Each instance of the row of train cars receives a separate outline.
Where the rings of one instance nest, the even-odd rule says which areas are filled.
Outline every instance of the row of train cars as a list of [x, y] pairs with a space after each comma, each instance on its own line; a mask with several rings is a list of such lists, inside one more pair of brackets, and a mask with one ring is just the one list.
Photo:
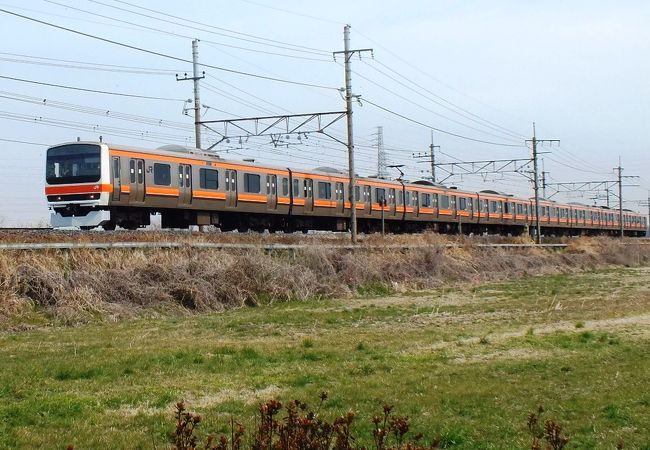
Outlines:
[[[181, 228], [193, 225], [213, 225], [224, 230], [268, 230], [273, 231], [320, 230], [343, 231], [348, 230], [351, 204], [348, 194], [349, 178], [342, 172], [326, 168], [307, 170], [275, 167], [260, 163], [228, 160], [198, 150], [166, 145], [157, 149], [143, 149], [97, 142], [73, 142], [54, 146], [47, 150], [45, 192], [50, 210], [52, 226], [113, 229], [117, 226], [130, 230], [149, 225], [151, 214], [160, 214], [162, 228]], [[522, 234], [535, 227], [534, 201], [489, 190], [471, 192], [420, 181], [414, 182], [358, 177], [354, 195], [359, 230], [369, 232], [379, 229], [382, 219], [388, 232], [410, 232], [427, 229], [443, 232]], [[620, 234], [619, 211], [574, 203], [566, 204], [544, 199], [539, 202], [542, 235]], [[625, 234], [631, 236], [645, 235], [647, 225], [646, 216], [624, 209], [622, 218]]]

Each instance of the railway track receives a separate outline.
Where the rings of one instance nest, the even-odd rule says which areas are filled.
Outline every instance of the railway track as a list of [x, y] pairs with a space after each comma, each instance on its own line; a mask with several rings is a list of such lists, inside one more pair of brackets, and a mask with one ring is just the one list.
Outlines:
[[[298, 251], [318, 248], [323, 249], [349, 251], [371, 251], [392, 250], [401, 251], [423, 249], [434, 245], [400, 245], [396, 244], [378, 245], [361, 245], [319, 244], [262, 244], [236, 243], [211, 243], [201, 242], [193, 243], [171, 242], [49, 242], [47, 243], [8, 243], [0, 244], [0, 251], [35, 251], [89, 249], [96, 250], [125, 249], [193, 249], [228, 250], [260, 250], [268, 252], [279, 251]], [[499, 244], [472, 244], [473, 247], [486, 248], [521, 249], [531, 248], [562, 249], [566, 248], [569, 244], [512, 244], [503, 243]], [[446, 244], [445, 248], [454, 248], [461, 246], [457, 244]]]

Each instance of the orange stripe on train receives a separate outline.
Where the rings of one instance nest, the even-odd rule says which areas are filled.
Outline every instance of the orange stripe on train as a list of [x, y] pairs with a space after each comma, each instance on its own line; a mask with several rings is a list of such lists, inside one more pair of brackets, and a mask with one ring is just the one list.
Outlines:
[[51, 195], [73, 194], [86, 193], [109, 192], [113, 191], [113, 186], [110, 184], [86, 184], [82, 185], [60, 186], [49, 186], [45, 187], [45, 195]]

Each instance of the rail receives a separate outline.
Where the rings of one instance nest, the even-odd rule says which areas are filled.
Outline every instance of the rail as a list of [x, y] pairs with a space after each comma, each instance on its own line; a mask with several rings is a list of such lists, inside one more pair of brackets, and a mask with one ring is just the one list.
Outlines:
[[[413, 250], [431, 247], [435, 247], [435, 245], [363, 245], [303, 244], [267, 244], [225, 243], [210, 243], [200, 242], [194, 243], [172, 242], [81, 242], [74, 243], [64, 242], [53, 242], [51, 243], [8, 243], [0, 244], [0, 251], [27, 251], [93, 249], [99, 250], [122, 249], [200, 249], [223, 250], [260, 250], [268, 252], [273, 251], [295, 251], [313, 249], [320, 249], [354, 251], [406, 250]], [[520, 249], [531, 248], [562, 249], [566, 248], [568, 244], [510, 244], [506, 243], [492, 244], [470, 244], [471, 247], [488, 248]], [[456, 248], [461, 246], [457, 244], [446, 244], [445, 248]]]

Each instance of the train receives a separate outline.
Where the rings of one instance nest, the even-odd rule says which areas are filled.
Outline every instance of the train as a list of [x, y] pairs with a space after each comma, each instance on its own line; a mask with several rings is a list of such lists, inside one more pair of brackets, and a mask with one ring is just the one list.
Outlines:
[[[150, 225], [151, 215], [160, 215], [161, 228], [186, 228], [192, 226], [212, 225], [223, 230], [287, 232], [316, 230], [349, 231], [352, 201], [347, 173], [323, 166], [312, 170], [272, 166], [256, 162], [224, 159], [215, 153], [174, 145], [148, 149], [90, 141], [76, 141], [49, 147], [46, 154], [45, 192], [53, 227], [102, 228], [110, 231], [118, 227], [132, 230]], [[357, 177], [353, 193], [359, 232], [375, 232], [383, 225], [387, 231], [397, 233], [430, 230], [446, 233], [521, 235], [535, 229], [535, 202], [528, 198], [520, 198], [493, 190], [467, 191], [422, 180], [413, 181], [381, 179], [374, 177]], [[604, 207], [539, 199], [539, 219], [542, 236], [620, 234], [619, 211]], [[647, 225], [646, 216], [625, 209], [622, 215], [624, 234], [630, 236], [645, 236]]]

